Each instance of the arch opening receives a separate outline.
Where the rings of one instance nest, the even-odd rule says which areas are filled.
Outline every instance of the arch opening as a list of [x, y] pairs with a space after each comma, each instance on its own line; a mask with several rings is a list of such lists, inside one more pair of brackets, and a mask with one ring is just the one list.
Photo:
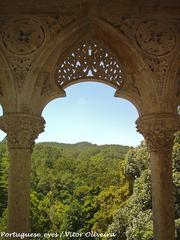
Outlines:
[[[135, 106], [127, 100], [118, 98], [114, 98], [115, 89], [103, 83], [83, 82], [84, 83], [74, 84], [66, 88], [67, 97], [51, 101], [45, 108], [42, 114], [47, 123], [46, 129], [46, 133], [41, 134], [38, 139], [38, 142], [48, 140], [44, 135], [51, 136], [51, 141], [69, 142], [73, 143], [82, 141], [86, 141], [101, 144], [123, 144], [124, 138], [128, 142], [125, 144], [134, 146], [139, 144], [144, 139], [136, 132], [135, 125], [135, 121], [138, 117], [138, 113]], [[63, 133], [58, 136], [59, 137], [52, 138], [52, 133], [58, 132]], [[57, 107], [61, 109], [59, 119], [57, 116]], [[129, 131], [132, 133], [133, 137], [128, 136], [125, 131]], [[98, 139], [96, 142], [93, 132], [98, 134]], [[90, 136], [88, 136], [88, 131], [89, 129]], [[60, 118], [61, 124], [58, 123]], [[130, 141], [133, 139], [139, 139], [137, 140]], [[122, 125], [118, 123], [122, 121]], [[111, 141], [110, 138], [115, 140]], [[51, 114], [48, 114], [49, 110]], [[50, 115], [50, 121], [48, 119]], [[56, 130], [57, 127], [60, 130]], [[119, 131], [119, 137], [117, 136]], [[81, 133], [79, 137], [77, 136]], [[107, 137], [109, 132], [109, 137]], [[116, 124], [117, 130], [115, 127]]]
[[[45, 133], [40, 136], [38, 140], [39, 144], [36, 145], [32, 161], [32, 179], [39, 180], [32, 182], [32, 189], [37, 190], [31, 193], [32, 200], [36, 199], [38, 204], [45, 203], [52, 204], [42, 210], [48, 214], [50, 210], [52, 225], [61, 229], [70, 230], [69, 225], [64, 225], [65, 221], [61, 222], [61, 216], [66, 216], [65, 219], [69, 219], [68, 216], [76, 216], [81, 212], [81, 221], [83, 226], [86, 226], [86, 231], [104, 231], [100, 227], [102, 220], [98, 215], [102, 212], [109, 214], [109, 208], [115, 203], [117, 210], [120, 207], [122, 195], [128, 198], [130, 193], [127, 186], [121, 189], [122, 179], [120, 173], [122, 170], [122, 165], [125, 161], [125, 155], [120, 155], [123, 148], [119, 145], [124, 145], [128, 152], [129, 146], [138, 146], [142, 138], [136, 131], [134, 123], [138, 116], [137, 110], [131, 103], [126, 100], [114, 98], [115, 89], [101, 83], [91, 83], [81, 83], [70, 86], [66, 89], [67, 93], [67, 98], [58, 99], [49, 103], [42, 113], [47, 123]], [[90, 219], [94, 219], [95, 223], [87, 226], [86, 223], [87, 212], [83, 212], [84, 207], [87, 211], [92, 207], [93, 214], [90, 214]], [[31, 215], [33, 229], [38, 228], [37, 218]], [[82, 224], [78, 221], [77, 228], [73, 228], [73, 231], [78, 232]], [[102, 202], [102, 205], [107, 202], [107, 210], [98, 205]], [[88, 208], [86, 204], [91, 198], [91, 204]], [[34, 210], [36, 205], [31, 204], [32, 209], [31, 214]], [[94, 209], [94, 204], [97, 204], [98, 210]], [[42, 173], [47, 173], [44, 179]], [[94, 218], [95, 211], [97, 218]], [[39, 216], [43, 213], [39, 211]], [[50, 230], [46, 226], [46, 231]], [[110, 202], [106, 199], [111, 198]], [[134, 140], [135, 134], [137, 138]], [[86, 199], [87, 195], [90, 199]], [[41, 192], [41, 196], [38, 192]]]

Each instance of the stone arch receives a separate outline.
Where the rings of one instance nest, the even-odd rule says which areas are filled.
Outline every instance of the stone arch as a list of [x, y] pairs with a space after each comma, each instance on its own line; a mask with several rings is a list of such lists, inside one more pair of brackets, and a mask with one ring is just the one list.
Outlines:
[[164, 88], [164, 109], [168, 109], [170, 113], [171, 112], [174, 112], [176, 115], [178, 105], [180, 105], [180, 54], [177, 54], [174, 58], [174, 60], [171, 65], [167, 81]]
[[9, 112], [14, 111], [17, 109], [16, 102], [16, 98], [17, 92], [16, 83], [13, 79], [13, 77], [9, 68], [8, 64], [4, 55], [1, 51], [0, 54], [0, 103], [2, 106], [4, 112]]
[[174, 114], [177, 114], [177, 108], [180, 104], [180, 56], [179, 51], [174, 57], [169, 68], [169, 72], [165, 84], [164, 82], [164, 86], [162, 96], [162, 104], [161, 111], [166, 112], [170, 112]]
[[[123, 76], [126, 80], [123, 88], [117, 90], [116, 96], [127, 99], [133, 103], [138, 109], [139, 113], [153, 112], [153, 107], [157, 108], [158, 104], [157, 99], [158, 99], [156, 89], [153, 83], [153, 80], [141, 56], [130, 41], [125, 36], [121, 34], [108, 23], [98, 19], [94, 19], [91, 21], [87, 21], [80, 25], [76, 25], [63, 33], [52, 43], [48, 47], [38, 60], [41, 62], [41, 71], [36, 78], [27, 84], [27, 89], [33, 89], [29, 100], [33, 97], [35, 102], [31, 102], [31, 104], [36, 104], [37, 113], [42, 111], [44, 106], [50, 101], [55, 98], [65, 96], [65, 90], [57, 87], [54, 80], [54, 74], [56, 71], [58, 61], [66, 56], [67, 53], [71, 51], [82, 39], [95, 37], [95, 40], [111, 51], [121, 64], [122, 68]], [[147, 93], [144, 89], [148, 89]], [[42, 62], [42, 56], [43, 58], [43, 65]]]

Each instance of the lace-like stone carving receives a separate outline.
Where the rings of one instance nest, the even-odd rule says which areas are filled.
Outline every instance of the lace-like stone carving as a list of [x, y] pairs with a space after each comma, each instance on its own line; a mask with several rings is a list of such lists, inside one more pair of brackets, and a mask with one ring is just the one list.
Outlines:
[[148, 147], [150, 151], [167, 151], [171, 150], [173, 144], [174, 134], [179, 128], [180, 126], [180, 120], [178, 116], [173, 115], [163, 113], [165, 114], [158, 114], [146, 115], [139, 118], [136, 122], [138, 132], [142, 133], [147, 143]]
[[140, 47], [142, 49], [147, 53], [156, 56], [163, 56], [169, 54], [175, 47], [176, 43], [176, 39], [175, 35], [173, 31], [170, 27], [165, 25], [164, 23], [157, 21], [144, 21], [138, 27], [135, 35], [137, 43]]
[[121, 67], [118, 61], [111, 53], [94, 41], [90, 40], [83, 43], [78, 47], [67, 56], [64, 61], [59, 64], [58, 65], [56, 73], [56, 82], [60, 88], [64, 88], [67, 86], [72, 84], [73, 82], [85, 80], [95, 80], [106, 83], [116, 88], [121, 87], [122, 83], [122, 74]]
[[44, 29], [41, 24], [37, 21], [33, 19], [27, 19], [29, 18], [25, 19], [18, 19], [11, 22], [8, 25], [3, 33], [2, 37], [2, 41], [7, 51], [13, 54], [20, 55], [25, 55], [30, 54], [34, 52], [41, 47], [45, 39], [45, 36]]
[[7, 133], [8, 144], [10, 148], [28, 149], [32, 150], [34, 144], [34, 140], [37, 138], [40, 133], [44, 131], [44, 126], [45, 122], [43, 118], [41, 117], [37, 117], [29, 115], [23, 114], [9, 114], [11, 115], [7, 115], [0, 118], [0, 129]]

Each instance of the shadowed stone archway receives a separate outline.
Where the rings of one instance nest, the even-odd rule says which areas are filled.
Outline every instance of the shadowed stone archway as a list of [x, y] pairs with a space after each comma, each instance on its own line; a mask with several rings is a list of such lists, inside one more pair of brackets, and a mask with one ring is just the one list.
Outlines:
[[[25, 7], [22, 1], [18, 0], [16, 5], [3, 2], [0, 12], [0, 29], [1, 34], [0, 49], [0, 101], [2, 105], [4, 114], [0, 119], [0, 127], [7, 135], [10, 159], [8, 208], [8, 232], [29, 232], [29, 206], [30, 162], [34, 141], [43, 130], [45, 122], [41, 116], [43, 110], [47, 103], [53, 99], [66, 96], [65, 90], [68, 85], [83, 81], [99, 81], [114, 87], [116, 91], [115, 96], [127, 99], [135, 105], [139, 113], [139, 118], [136, 123], [138, 131], [142, 133], [147, 143], [151, 158], [151, 168], [153, 205], [154, 237], [158, 240], [174, 240], [174, 212], [171, 153], [174, 134], [179, 128], [179, 117], [176, 110], [179, 103], [179, 79], [180, 21], [178, 12], [180, 8], [178, 1], [165, 1], [157, 6], [157, 1], [147, 4], [140, 0], [136, 6], [132, 0], [127, 3], [123, 1], [104, 1], [102, 5], [100, 1], [60, 1], [48, 2], [46, 8], [40, 0], [38, 9], [36, 3], [32, 0]], [[21, 11], [16, 8], [21, 5]]]

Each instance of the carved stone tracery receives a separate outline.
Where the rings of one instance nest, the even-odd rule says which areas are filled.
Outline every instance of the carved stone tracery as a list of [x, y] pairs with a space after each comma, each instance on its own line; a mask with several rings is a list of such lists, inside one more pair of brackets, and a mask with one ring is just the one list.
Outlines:
[[151, 115], [143, 116], [141, 117], [136, 121], [137, 127], [138, 132], [142, 133], [147, 143], [149, 150], [154, 152], [159, 151], [168, 151], [172, 149], [174, 134], [179, 128], [180, 124], [178, 116], [173, 115], [169, 114], [153, 114]]
[[10, 114], [4, 116], [0, 118], [0, 129], [7, 133], [8, 146], [12, 149], [16, 148], [21, 149], [28, 149], [32, 150], [34, 143], [35, 139], [37, 138], [40, 133], [44, 131], [44, 126], [45, 122], [43, 118], [41, 117], [37, 117], [29, 115], [23, 114]]
[[104, 81], [110, 85], [114, 86], [116, 88], [121, 88], [123, 80], [122, 79], [122, 74], [121, 67], [118, 60], [106, 49], [93, 40], [89, 40], [84, 42], [80, 45], [67, 56], [64, 61], [59, 63], [56, 72], [56, 82], [59, 87], [64, 88], [69, 85], [73, 82], [80, 80], [89, 79], [93, 79], [101, 81]]

